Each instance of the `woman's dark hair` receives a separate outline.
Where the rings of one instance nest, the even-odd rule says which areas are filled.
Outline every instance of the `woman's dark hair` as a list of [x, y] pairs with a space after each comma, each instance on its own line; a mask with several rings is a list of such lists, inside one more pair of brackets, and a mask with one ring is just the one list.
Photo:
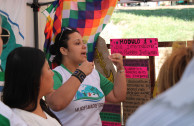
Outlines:
[[41, 71], [43, 66], [45, 62], [45, 56], [43, 52], [41, 50], [33, 48], [27, 47], [19, 47], [12, 51], [8, 56], [6, 65], [5, 76], [5, 83], [3, 91], [3, 102], [9, 106], [9, 107], [14, 108], [26, 109], [30, 105], [32, 105], [28, 111], [34, 111], [37, 106], [37, 101], [39, 92], [40, 84]]
[[[2, 97], [5, 104], [12, 108], [17, 108], [32, 112], [33, 111], [37, 108], [37, 102], [39, 93], [40, 85], [41, 72], [45, 62], [45, 54], [40, 50], [35, 48], [27, 47], [20, 47], [15, 49], [8, 55], [7, 60], [5, 74], [5, 84], [3, 90], [3, 95]], [[43, 110], [49, 114], [48, 111], [50, 111], [47, 107], [45, 111], [45, 103], [41, 98], [40, 104]], [[55, 115], [54, 119], [55, 118], [58, 120]], [[53, 115], [50, 115], [53, 117], [54, 113]]]
[[67, 43], [69, 39], [69, 35], [75, 32], [76, 32], [80, 33], [75, 29], [69, 28], [62, 28], [61, 32], [60, 33], [56, 35], [55, 42], [54, 44], [50, 46], [49, 50], [52, 55], [56, 55], [55, 56], [52, 62], [57, 63], [57, 65], [60, 65], [62, 61], [62, 55], [60, 51], [60, 47], [64, 47], [64, 48], [68, 49], [68, 43]]

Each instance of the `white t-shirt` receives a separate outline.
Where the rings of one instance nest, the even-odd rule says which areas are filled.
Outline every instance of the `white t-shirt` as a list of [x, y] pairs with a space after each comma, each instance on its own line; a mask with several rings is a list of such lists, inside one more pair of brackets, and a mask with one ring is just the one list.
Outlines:
[[[113, 84], [104, 77], [101, 75], [94, 69], [91, 74], [86, 77], [80, 86], [76, 94], [70, 104], [64, 109], [58, 112], [54, 112], [60, 120], [63, 126], [100, 126], [102, 125], [99, 113], [100, 113], [103, 107], [105, 101], [105, 97], [113, 88]], [[58, 89], [59, 87], [71, 77], [72, 73], [64, 66], [63, 65], [56, 67], [54, 70], [55, 75], [54, 76], [54, 89]]]
[[0, 100], [1, 102], [1, 98], [3, 93], [4, 81], [4, 71], [3, 73], [0, 69]]
[[20, 118], [20, 117], [15, 114], [9, 107], [0, 101], [0, 126], [3, 126], [1, 125], [6, 126], [27, 126], [25, 122], [21, 119]]
[[13, 110], [16, 114], [20, 116], [20, 118], [24, 120], [28, 126], [61, 126], [58, 121], [50, 116], [45, 112], [47, 119], [44, 118], [31, 112], [30, 112], [23, 110], [14, 108]]

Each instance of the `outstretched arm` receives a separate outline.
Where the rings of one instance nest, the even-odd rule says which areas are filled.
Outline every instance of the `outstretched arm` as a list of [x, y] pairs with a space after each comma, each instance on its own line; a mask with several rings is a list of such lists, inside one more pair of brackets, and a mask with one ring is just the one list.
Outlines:
[[121, 102], [125, 100], [126, 98], [127, 88], [126, 81], [125, 70], [123, 66], [123, 56], [121, 54], [117, 53], [110, 55], [109, 58], [117, 68], [117, 71], [114, 82], [114, 87], [112, 91], [105, 97], [106, 99], [106, 101], [114, 103], [119, 102]]

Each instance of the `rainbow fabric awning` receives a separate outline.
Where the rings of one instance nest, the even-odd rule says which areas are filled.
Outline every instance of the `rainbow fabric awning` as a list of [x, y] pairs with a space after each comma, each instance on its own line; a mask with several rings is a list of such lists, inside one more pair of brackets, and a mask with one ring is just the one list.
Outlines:
[[46, 38], [44, 46], [44, 50], [47, 54], [47, 58], [51, 57], [50, 56], [49, 51], [49, 46], [54, 43], [54, 39], [57, 34], [61, 32], [61, 28], [64, 27], [69, 27], [77, 29], [80, 33], [82, 35], [84, 43], [87, 43], [87, 51], [88, 61], [93, 61], [94, 55], [94, 51], [98, 37], [99, 35], [106, 25], [111, 17], [117, 3], [117, 0], [58, 0], [54, 2], [43, 12], [47, 17], [47, 23], [45, 29], [45, 36]]

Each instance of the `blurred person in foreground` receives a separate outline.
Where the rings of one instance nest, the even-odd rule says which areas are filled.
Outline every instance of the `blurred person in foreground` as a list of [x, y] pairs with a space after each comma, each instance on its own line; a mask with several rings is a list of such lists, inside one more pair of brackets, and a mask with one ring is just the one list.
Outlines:
[[194, 119], [193, 121], [194, 113], [194, 83], [193, 85], [194, 79], [194, 62], [193, 53], [192, 49], [188, 48], [182, 48], [173, 52], [171, 56], [167, 59], [161, 68], [158, 79], [158, 87], [160, 95], [159, 95], [154, 99], [137, 109], [137, 111], [131, 116], [129, 118], [126, 123], [126, 126], [189, 126], [194, 125]]

